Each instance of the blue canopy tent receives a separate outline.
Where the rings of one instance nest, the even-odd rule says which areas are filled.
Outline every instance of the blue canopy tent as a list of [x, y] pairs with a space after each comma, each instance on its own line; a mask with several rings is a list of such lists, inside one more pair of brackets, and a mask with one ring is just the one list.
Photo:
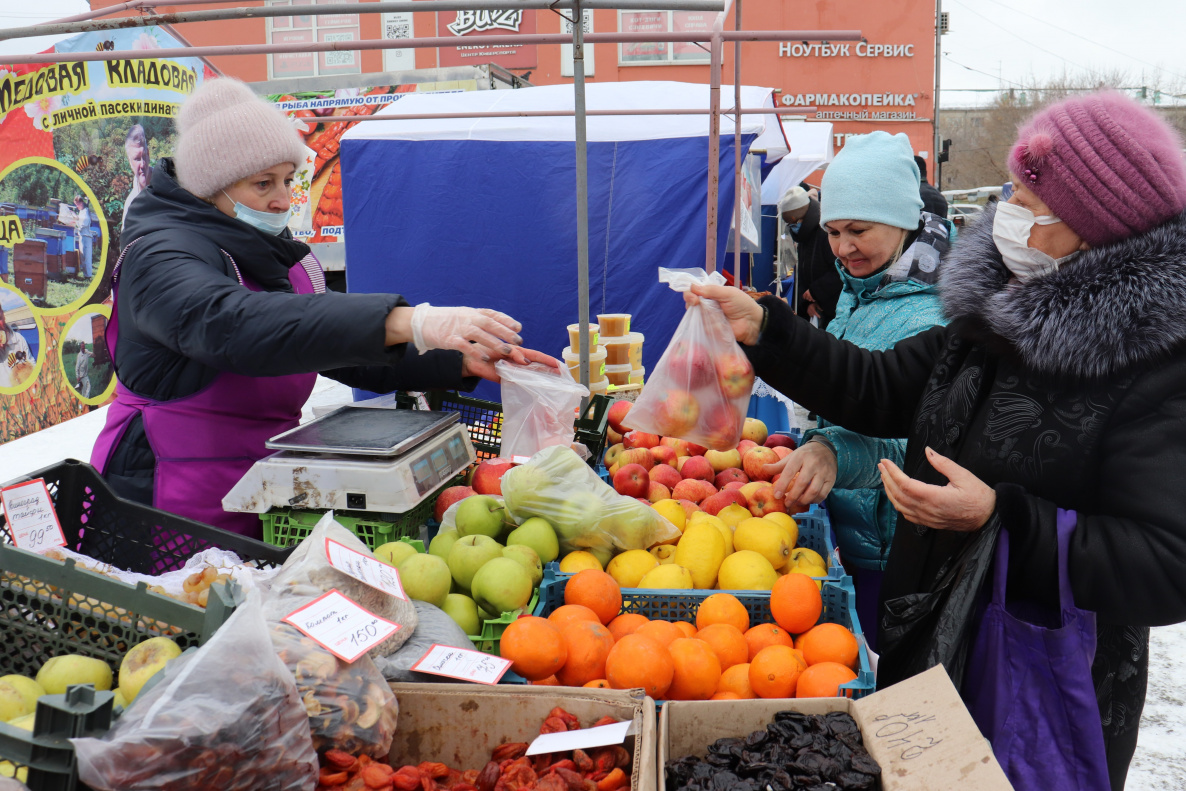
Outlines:
[[[568, 341], [566, 326], [578, 320], [574, 123], [572, 117], [399, 119], [410, 114], [573, 109], [572, 87], [550, 86], [509, 91], [409, 95], [380, 113], [392, 119], [359, 124], [343, 137], [342, 150], [348, 289], [353, 292], [397, 292], [416, 303], [489, 307], [508, 313], [524, 323], [524, 344], [557, 356]], [[657, 282], [658, 267], [704, 267], [706, 242], [708, 115], [591, 116], [588, 120], [590, 263], [590, 313], [632, 313], [632, 329], [645, 333], [644, 366], [655, 366], [683, 313], [683, 297]], [[708, 108], [708, 86], [665, 82], [590, 84], [587, 109]], [[723, 263], [733, 199], [733, 125], [727, 116], [722, 121], [717, 262]], [[780, 158], [787, 150], [776, 115], [746, 115], [742, 121], [742, 145]], [[742, 87], [743, 107], [773, 107], [771, 88]], [[499, 401], [498, 387], [483, 382], [476, 395]]]

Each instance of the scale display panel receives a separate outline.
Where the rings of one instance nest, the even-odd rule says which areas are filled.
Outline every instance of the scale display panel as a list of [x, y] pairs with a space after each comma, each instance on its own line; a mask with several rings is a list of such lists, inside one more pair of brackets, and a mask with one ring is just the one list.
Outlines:
[[337, 453], [380, 456], [394, 456], [435, 435], [457, 421], [460, 416], [455, 412], [435, 412], [344, 406], [330, 413], [273, 438], [266, 443], [268, 449], [320, 453]]

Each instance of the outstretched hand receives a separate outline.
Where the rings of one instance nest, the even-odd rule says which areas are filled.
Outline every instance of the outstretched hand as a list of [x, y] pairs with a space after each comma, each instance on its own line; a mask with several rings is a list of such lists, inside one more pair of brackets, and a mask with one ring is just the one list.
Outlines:
[[[478, 357], [466, 354], [463, 358], [462, 376], [477, 376], [492, 382], [497, 383], [501, 381], [495, 366], [496, 360], [484, 360]], [[504, 358], [516, 364], [525, 365], [534, 362], [539, 362], [560, 371], [561, 362], [543, 352], [521, 347], [511, 347], [511, 353]]]
[[838, 470], [836, 455], [825, 445], [818, 442], [807, 442], [779, 461], [763, 467], [766, 474], [778, 473], [774, 479], [774, 491], [776, 499], [784, 501], [789, 512], [803, 510], [826, 499], [836, 481]]
[[909, 477], [889, 459], [883, 459], [878, 466], [887, 496], [902, 516], [915, 524], [928, 528], [966, 532], [978, 530], [988, 521], [995, 509], [995, 491], [965, 468], [928, 447], [925, 452], [933, 468], [949, 480], [946, 486], [930, 485]]

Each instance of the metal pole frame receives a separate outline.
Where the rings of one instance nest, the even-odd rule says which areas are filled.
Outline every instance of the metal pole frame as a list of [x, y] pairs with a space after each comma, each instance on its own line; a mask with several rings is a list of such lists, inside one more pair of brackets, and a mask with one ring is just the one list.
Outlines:
[[[572, 34], [574, 91], [576, 194], [577, 217], [577, 253], [579, 341], [578, 345], [580, 382], [587, 389], [590, 384], [589, 358], [591, 351], [589, 341], [589, 243], [588, 208], [587, 118], [585, 76], [584, 71], [584, 40], [582, 0], [573, 0]], [[583, 397], [580, 408], [582, 416], [589, 402]]]

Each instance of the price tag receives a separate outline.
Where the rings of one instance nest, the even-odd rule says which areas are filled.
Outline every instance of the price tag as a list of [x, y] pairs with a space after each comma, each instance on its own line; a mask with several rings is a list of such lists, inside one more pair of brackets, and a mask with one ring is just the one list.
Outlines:
[[496, 685], [511, 666], [512, 661], [476, 651], [434, 644], [418, 662], [413, 666], [412, 670], [483, 684]]
[[330, 565], [348, 575], [376, 589], [406, 601], [407, 597], [403, 590], [397, 570], [390, 566], [372, 557], [363, 554], [327, 537], [326, 540], [326, 554]]
[[67, 545], [47, 487], [43, 479], [37, 479], [0, 490], [0, 502], [3, 506], [9, 530], [17, 547], [40, 553]]
[[400, 629], [399, 625], [372, 614], [335, 589], [295, 611], [283, 619], [320, 644], [336, 656], [349, 663], [354, 662], [370, 649]]

